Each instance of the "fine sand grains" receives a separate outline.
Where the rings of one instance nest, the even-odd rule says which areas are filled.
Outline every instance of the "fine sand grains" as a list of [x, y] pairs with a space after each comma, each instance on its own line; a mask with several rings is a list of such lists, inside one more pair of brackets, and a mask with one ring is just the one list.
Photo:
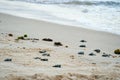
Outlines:
[[[31, 43], [35, 43], [27, 39], [19, 40], [18, 42], [14, 41], [15, 37], [13, 36], [12, 35], [12, 40], [10, 40], [11, 36], [3, 36], [4, 40], [2, 40], [1, 44], [4, 45], [4, 41], [6, 42], [7, 39], [9, 39], [8, 43], [11, 43], [12, 45], [7, 44], [7, 46], [5, 47], [1, 47], [0, 50], [0, 61], [4, 63], [5, 61], [5, 65], [3, 66], [9, 66], [10, 68], [8, 68], [8, 73], [4, 72], [4, 67], [3, 68], [1, 64], [1, 70], [6, 76], [2, 79], [2, 76], [0, 79], [2, 80], [117, 80], [117, 77], [119, 80], [119, 73], [120, 69], [119, 67], [120, 65], [116, 60], [115, 62], [112, 54], [108, 57], [102, 55], [106, 55], [106, 53], [99, 49], [93, 49], [93, 53], [87, 54], [84, 50], [80, 52], [76, 53], [77, 49], [73, 54], [70, 47], [67, 48], [62, 45], [61, 46], [51, 45], [53, 47], [49, 48], [43, 48], [41, 44], [42, 40], [40, 43], [39, 41], [34, 44], [41, 45], [40, 47], [36, 46], [34, 47], [30, 47]], [[80, 47], [79, 50], [81, 50], [84, 48], [88, 48], [86, 47]], [[14, 64], [14, 66], [10, 65], [11, 66], [7, 65], [7, 63], [12, 64]], [[117, 57], [119, 60], [119, 56], [118, 55], [115, 55], [117, 60]], [[87, 47], [87, 45], [87, 41], [85, 42], [81, 42], [86, 44]], [[13, 72], [11, 68], [13, 68], [14, 70], [14, 72]], [[30, 43], [26, 45], [27, 42], [29, 42]], [[18, 67], [19, 64], [19, 69], [15, 67]], [[30, 70], [28, 75], [28, 69], [29, 70]], [[21, 44], [25, 46], [20, 46]], [[25, 70], [27, 73], [24, 73]], [[54, 44], [54, 41], [53, 43], [50, 44]], [[112, 64], [115, 63], [116, 62], [116, 64]], [[51, 72], [48, 71], [51, 70]], [[20, 74], [18, 75], [15, 74]], [[21, 42], [22, 40], [22, 44]], [[10, 74], [9, 72], [10, 70]]]
[[112, 74], [108, 75], [103, 75], [105, 74], [101, 75], [103, 74], [99, 75], [97, 74], [93, 75], [95, 74], [91, 75], [85, 75], [79, 74], [70, 73], [61, 75], [52, 76], [41, 74], [35, 74], [31, 76], [22, 76], [10, 75], [7, 77], [5, 78], [8, 80], [119, 80], [115, 77], [119, 77], [119, 75], [110, 75]]

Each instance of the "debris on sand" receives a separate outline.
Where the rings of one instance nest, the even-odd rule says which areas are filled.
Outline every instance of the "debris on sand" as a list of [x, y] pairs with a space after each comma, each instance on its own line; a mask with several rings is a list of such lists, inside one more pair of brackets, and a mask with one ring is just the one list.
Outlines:
[[22, 36], [21, 36], [16, 39], [21, 40], [19, 39], [23, 40], [26, 39]]
[[11, 34], [8, 34], [8, 36], [13, 37], [13, 34], [9, 33]]
[[24, 46], [23, 49], [26, 49]]
[[89, 56], [96, 56], [94, 53], [90, 53]]
[[86, 47], [86, 45], [81, 45], [78, 47]]
[[100, 53], [102, 51], [100, 49], [96, 49], [94, 50], [96, 53]]
[[82, 40], [79, 42], [88, 42], [86, 40]]
[[54, 45], [57, 46], [62, 46], [64, 45], [60, 42], [54, 42]]
[[67, 44], [65, 47], [66, 48], [68, 48]]
[[41, 59], [41, 61], [48, 61], [48, 59], [44, 58], [46, 59]]
[[39, 53], [46, 53], [48, 51], [44, 50], [40, 50], [42, 51], [39, 51]]
[[41, 40], [45, 41], [52, 42], [53, 40], [49, 38], [45, 38]]
[[102, 57], [110, 57], [110, 54], [103, 54]]
[[8, 58], [3, 61], [12, 61], [12, 59]]
[[114, 51], [115, 54], [120, 54], [120, 49], [117, 49], [115, 50]]
[[41, 58], [40, 57], [36, 57], [33, 59], [40, 59], [41, 61]]
[[41, 55], [43, 56], [50, 56], [50, 54], [45, 53], [43, 54]]
[[28, 37], [28, 35], [26, 34], [24, 34], [24, 37]]
[[51, 67], [61, 68], [61, 65], [55, 65]]
[[84, 55], [84, 52], [82, 51], [77, 53], [80, 55]]

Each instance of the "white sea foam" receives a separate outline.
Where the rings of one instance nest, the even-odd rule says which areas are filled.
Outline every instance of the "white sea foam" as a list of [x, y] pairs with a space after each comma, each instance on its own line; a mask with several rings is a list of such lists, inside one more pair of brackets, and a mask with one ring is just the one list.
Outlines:
[[[28, 18], [32, 18], [35, 19], [48, 21], [58, 23], [60, 24], [71, 25], [79, 27], [87, 28], [96, 30], [109, 32], [113, 33], [118, 34], [120, 35], [120, 9], [119, 0], [114, 0], [114, 3], [113, 0], [96, 0], [99, 2], [95, 2], [92, 0], [47, 0], [47, 2], [43, 2], [43, 0], [9, 0], [3, 0], [1, 1], [0, 2], [0, 12], [6, 13], [14, 15]], [[80, 1], [78, 2], [84, 1], [88, 1], [90, 2], [86, 4], [86, 2], [82, 4], [77, 5], [75, 4], [68, 4], [69, 1]], [[98, 3], [96, 4], [89, 4], [91, 3]], [[105, 1], [107, 1], [107, 6], [105, 2]], [[68, 3], [66, 4], [65, 2], [66, 2]], [[113, 6], [112, 4], [113, 2]]]

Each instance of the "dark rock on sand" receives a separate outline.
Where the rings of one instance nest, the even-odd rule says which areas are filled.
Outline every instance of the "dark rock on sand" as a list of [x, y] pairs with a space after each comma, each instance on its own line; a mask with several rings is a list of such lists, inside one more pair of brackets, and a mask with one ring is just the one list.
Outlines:
[[50, 56], [50, 54], [45, 53], [43, 54], [41, 55], [43, 56]]
[[26, 39], [22, 36], [21, 36], [16, 39], [21, 40], [19, 39], [24, 40]]
[[81, 45], [78, 47], [86, 47], [86, 45]]
[[41, 40], [46, 41], [52, 42], [53, 40], [49, 38], [45, 38]]
[[110, 54], [103, 54], [102, 57], [110, 57]]
[[33, 59], [42, 59], [40, 57], [36, 57]]
[[100, 49], [95, 49], [94, 51], [98, 53], [102, 52], [101, 51]]
[[24, 46], [23, 49], [26, 49]]
[[54, 45], [57, 46], [62, 46], [64, 45], [60, 42], [54, 42]]
[[24, 34], [24, 37], [28, 37], [28, 35], [26, 34]]
[[120, 54], [120, 49], [117, 49], [115, 50], [114, 51], [115, 54]]
[[96, 54], [92, 53], [90, 53], [89, 56], [96, 56]]
[[88, 41], [82, 40], [79, 42], [86, 42]]
[[84, 55], [84, 52], [78, 52], [79, 55]]
[[13, 37], [13, 34], [9, 33], [11, 34], [8, 34], [8, 36]]
[[68, 48], [68, 46], [64, 46], [67, 48]]
[[46, 53], [48, 51], [45, 50], [41, 50], [43, 51], [39, 51], [39, 53]]
[[12, 59], [8, 58], [3, 61], [12, 61]]
[[97, 63], [91, 63], [95, 65]]
[[41, 61], [48, 61], [48, 59], [41, 59]]
[[61, 68], [61, 65], [55, 65], [51, 67]]

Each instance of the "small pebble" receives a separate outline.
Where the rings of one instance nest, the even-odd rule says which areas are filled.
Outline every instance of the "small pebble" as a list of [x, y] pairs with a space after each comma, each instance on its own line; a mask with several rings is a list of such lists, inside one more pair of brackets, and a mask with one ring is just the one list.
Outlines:
[[11, 61], [13, 60], [8, 58], [3, 61]]
[[13, 37], [13, 34], [8, 34], [8, 36]]
[[43, 51], [39, 51], [39, 53], [46, 53], [48, 51], [45, 50], [41, 50]]
[[54, 46], [62, 46], [64, 45], [60, 42], [54, 42]]
[[81, 45], [78, 47], [86, 47], [86, 45]]
[[102, 52], [101, 51], [100, 49], [95, 49], [94, 51], [98, 53]]
[[42, 56], [50, 56], [50, 54], [42, 54]]
[[90, 53], [89, 56], [96, 56], [94, 53]]
[[61, 68], [61, 65], [55, 65], [51, 67]]
[[41, 59], [41, 61], [48, 61], [48, 59]]
[[45, 41], [52, 42], [53, 40], [49, 38], [45, 38], [41, 40]]
[[84, 55], [84, 52], [78, 52], [79, 55]]
[[36, 57], [33, 59], [42, 59], [40, 57]]
[[91, 64], [95, 64], [97, 63], [93, 63]]
[[79, 42], [86, 42], [88, 41], [82, 40]]
[[102, 57], [110, 57], [110, 55], [108, 54], [103, 54]]
[[68, 46], [64, 46], [67, 48], [68, 48]]

